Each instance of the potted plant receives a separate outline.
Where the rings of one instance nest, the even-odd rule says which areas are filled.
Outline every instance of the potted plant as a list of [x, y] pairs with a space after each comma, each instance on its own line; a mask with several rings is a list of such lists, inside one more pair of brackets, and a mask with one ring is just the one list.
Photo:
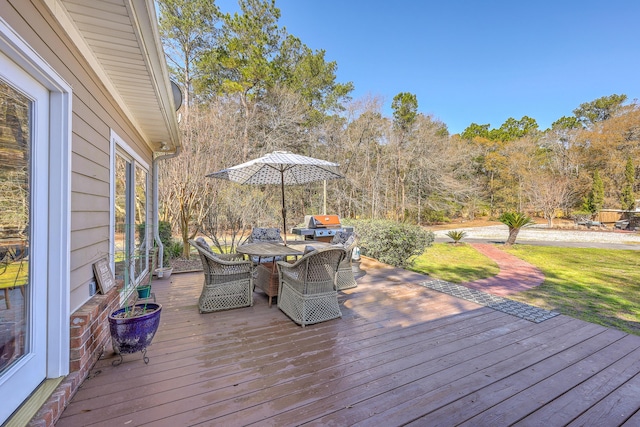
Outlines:
[[137, 295], [138, 299], [147, 299], [151, 297], [151, 286], [150, 284], [146, 284], [144, 285], [140, 285], [136, 287]]
[[[133, 298], [132, 303], [121, 308], [111, 313], [108, 318], [111, 338], [114, 352], [120, 357], [111, 363], [116, 366], [122, 363], [123, 359], [122, 355], [131, 353], [142, 352], [144, 363], [148, 363], [149, 359], [146, 355], [146, 348], [150, 345], [159, 325], [162, 306], [154, 302], [150, 303], [143, 303], [138, 300], [148, 298], [153, 294], [151, 294], [151, 275], [147, 284], [139, 285], [136, 289], [137, 293]], [[156, 264], [157, 248], [152, 251], [152, 270]]]
[[[149, 282], [144, 284], [140, 284], [136, 287], [137, 297], [139, 299], [147, 299], [153, 296], [151, 289], [151, 276]], [[157, 263], [158, 247], [154, 246], [154, 247], [151, 251], [151, 259], [149, 269], [149, 271], [155, 271]], [[155, 296], [154, 301], [155, 303]]]
[[153, 269], [155, 274], [157, 278], [169, 278], [173, 271], [173, 267], [171, 267], [171, 251], [165, 251], [165, 255], [163, 263], [163, 267]]
[[162, 305], [155, 303], [137, 303], [135, 302], [131, 305], [126, 306], [115, 311], [109, 315], [109, 319], [110, 331], [114, 352], [121, 357], [111, 363], [116, 366], [122, 363], [123, 359], [122, 355], [135, 353], [141, 351], [146, 365], [150, 360], [146, 355], [146, 348], [150, 345], [159, 325]]

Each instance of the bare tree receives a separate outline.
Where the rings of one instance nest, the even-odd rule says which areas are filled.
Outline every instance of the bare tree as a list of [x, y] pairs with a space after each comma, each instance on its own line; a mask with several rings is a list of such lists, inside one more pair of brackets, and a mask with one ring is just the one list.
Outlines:
[[549, 228], [553, 227], [553, 220], [571, 200], [572, 193], [570, 180], [566, 177], [558, 175], [541, 173], [539, 170], [538, 173], [532, 174], [527, 182], [526, 191], [533, 208], [542, 212], [543, 216], [546, 220]]
[[198, 226], [210, 212], [211, 204], [216, 203], [216, 198], [209, 195], [214, 195], [222, 183], [204, 175], [236, 163], [239, 156], [235, 143], [234, 129], [238, 126], [231, 106], [221, 103], [210, 108], [200, 107], [192, 107], [190, 120], [181, 124], [183, 150], [180, 156], [167, 160], [161, 169], [160, 178], [162, 191], [161, 200], [164, 211], [164, 219], [171, 222], [179, 230], [184, 247], [184, 257], [189, 255], [188, 240], [194, 238], [198, 231]]

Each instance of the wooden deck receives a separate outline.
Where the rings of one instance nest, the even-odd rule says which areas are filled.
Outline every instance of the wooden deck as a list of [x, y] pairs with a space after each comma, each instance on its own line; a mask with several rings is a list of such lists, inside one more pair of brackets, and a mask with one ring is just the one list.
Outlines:
[[416, 285], [426, 277], [368, 262], [365, 275], [358, 280], [359, 286], [339, 294], [344, 318], [302, 328], [293, 323], [275, 306], [268, 308], [266, 295], [256, 290], [253, 307], [200, 315], [196, 305], [203, 273], [189, 273], [154, 282], [154, 291], [163, 308], [161, 326], [148, 353], [151, 362], [145, 366], [139, 354], [125, 356], [125, 363], [113, 368], [111, 350], [100, 360], [61, 417], [56, 426], [230, 426], [251, 424], [281, 426], [308, 424], [312, 425], [431, 426], [501, 426], [515, 424], [525, 426], [591, 425], [595, 426], [640, 425], [640, 338], [561, 315], [537, 324]]

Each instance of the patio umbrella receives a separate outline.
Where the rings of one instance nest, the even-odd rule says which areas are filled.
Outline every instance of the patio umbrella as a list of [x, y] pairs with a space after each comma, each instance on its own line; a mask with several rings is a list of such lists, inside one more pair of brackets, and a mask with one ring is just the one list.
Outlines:
[[286, 230], [285, 185], [300, 185], [318, 181], [345, 178], [338, 170], [338, 164], [285, 151], [275, 151], [262, 157], [206, 175], [208, 177], [224, 179], [242, 184], [254, 184], [258, 185], [271, 184], [280, 184], [282, 193], [282, 211], [284, 238], [286, 246]]

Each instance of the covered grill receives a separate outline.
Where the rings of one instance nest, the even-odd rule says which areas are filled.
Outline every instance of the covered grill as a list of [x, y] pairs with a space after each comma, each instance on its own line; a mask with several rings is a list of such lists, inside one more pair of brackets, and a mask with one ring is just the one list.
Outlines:
[[353, 231], [353, 227], [349, 226], [342, 226], [338, 215], [306, 215], [303, 224], [300, 226], [292, 229], [293, 234], [304, 236], [305, 240], [313, 240], [329, 242], [338, 231]]

